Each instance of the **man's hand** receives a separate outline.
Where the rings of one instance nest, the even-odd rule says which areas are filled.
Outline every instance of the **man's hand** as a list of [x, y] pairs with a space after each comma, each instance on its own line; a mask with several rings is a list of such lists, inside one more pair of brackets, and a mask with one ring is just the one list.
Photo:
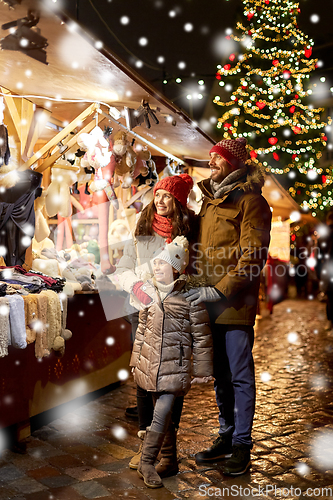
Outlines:
[[223, 296], [219, 294], [219, 292], [213, 287], [201, 287], [195, 288], [190, 290], [183, 295], [189, 303], [190, 301], [194, 306], [202, 302], [214, 302], [222, 299]]

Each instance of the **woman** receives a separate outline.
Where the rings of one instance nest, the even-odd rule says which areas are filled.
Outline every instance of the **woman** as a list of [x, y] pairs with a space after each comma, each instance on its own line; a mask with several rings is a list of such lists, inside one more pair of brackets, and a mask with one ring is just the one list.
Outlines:
[[[143, 209], [134, 233], [134, 238], [125, 246], [123, 255], [117, 267], [117, 274], [121, 287], [130, 294], [130, 303], [137, 309], [142, 310], [151, 303], [155, 291], [145, 282], [153, 276], [151, 265], [151, 260], [155, 251], [178, 236], [185, 236], [191, 242], [195, 242], [196, 230], [196, 215], [186, 205], [188, 196], [193, 186], [193, 180], [187, 173], [161, 179], [154, 187], [154, 199]], [[162, 465], [166, 463], [165, 470], [160, 476], [164, 477], [177, 473], [178, 465], [173, 457], [175, 457], [176, 435], [183, 403], [183, 397], [178, 397], [175, 402], [172, 420], [174, 432], [168, 434], [162, 448]], [[139, 423], [138, 437], [143, 441], [146, 429], [150, 425], [153, 414], [153, 406], [151, 394], [137, 386], [137, 400]], [[142, 442], [139, 451], [131, 460], [129, 466], [133, 469], [137, 469], [141, 455]]]

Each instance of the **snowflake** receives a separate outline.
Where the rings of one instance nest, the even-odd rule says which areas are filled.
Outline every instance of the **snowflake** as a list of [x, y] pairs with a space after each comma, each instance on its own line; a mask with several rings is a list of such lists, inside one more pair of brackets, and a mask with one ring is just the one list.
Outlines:
[[127, 431], [122, 427], [119, 425], [114, 425], [111, 429], [111, 434], [112, 432], [113, 436], [120, 440], [122, 440], [126, 439], [127, 435]]
[[316, 467], [322, 470], [333, 470], [333, 430], [326, 430], [321, 432], [313, 438], [311, 446], [311, 456], [314, 463]]
[[295, 332], [290, 332], [287, 336], [288, 342], [293, 343], [297, 342], [298, 338], [298, 334]]
[[260, 377], [262, 382], [269, 382], [271, 380], [271, 376], [268, 372], [265, 372], [261, 373]]
[[301, 476], [305, 477], [309, 475], [310, 473], [310, 467], [306, 464], [303, 462], [297, 462], [295, 466], [296, 472]]
[[118, 371], [117, 374], [118, 379], [123, 381], [127, 379], [128, 379], [129, 375], [129, 374], [128, 370], [124, 369], [122, 369]]

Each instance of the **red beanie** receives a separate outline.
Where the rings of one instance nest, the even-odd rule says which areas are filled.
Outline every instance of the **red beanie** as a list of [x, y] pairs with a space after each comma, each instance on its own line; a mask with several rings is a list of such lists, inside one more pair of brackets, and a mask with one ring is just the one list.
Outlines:
[[187, 174], [185, 173], [183, 174], [166, 177], [157, 182], [154, 188], [154, 196], [156, 191], [160, 189], [167, 191], [171, 194], [184, 206], [186, 206], [188, 196], [193, 186], [193, 179]]
[[247, 141], [244, 137], [240, 137], [234, 140], [228, 139], [222, 140], [215, 145], [211, 148], [210, 153], [216, 152], [223, 157], [229, 164], [238, 168], [247, 160], [248, 156], [246, 148]]

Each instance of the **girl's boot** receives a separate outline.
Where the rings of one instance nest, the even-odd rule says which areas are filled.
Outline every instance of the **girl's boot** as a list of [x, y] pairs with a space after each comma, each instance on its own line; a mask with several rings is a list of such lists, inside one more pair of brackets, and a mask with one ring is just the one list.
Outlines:
[[161, 459], [159, 463], [155, 468], [157, 472], [161, 478], [172, 476], [177, 474], [179, 470], [178, 466], [176, 442], [177, 438], [177, 430], [173, 424], [170, 424], [163, 443], [161, 450]]
[[140, 460], [142, 451], [144, 438], [147, 431], [141, 430], [139, 431], [138, 432], [138, 436], [141, 441], [139, 449], [135, 455], [132, 458], [129, 463], [129, 467], [136, 470], [138, 469], [138, 465]]
[[155, 461], [160, 450], [165, 436], [165, 434], [152, 431], [147, 427], [140, 460], [137, 471], [140, 478], [144, 479], [144, 483], [147, 487], [154, 488], [158, 488], [163, 486], [163, 484], [160, 477], [157, 473], [154, 466]]

